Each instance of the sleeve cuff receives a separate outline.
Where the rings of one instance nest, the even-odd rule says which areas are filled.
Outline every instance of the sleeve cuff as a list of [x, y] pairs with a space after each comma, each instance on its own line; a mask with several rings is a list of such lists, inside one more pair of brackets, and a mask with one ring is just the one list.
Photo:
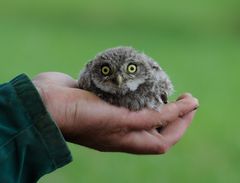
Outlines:
[[29, 78], [25, 74], [21, 74], [10, 82], [16, 93], [22, 105], [29, 116], [31, 118], [32, 124], [39, 133], [40, 138], [44, 145], [47, 152], [53, 163], [55, 169], [56, 169], [65, 165], [72, 161], [72, 157], [70, 152], [64, 139], [60, 131], [53, 120], [51, 118], [44, 105], [38, 92], [33, 84]]

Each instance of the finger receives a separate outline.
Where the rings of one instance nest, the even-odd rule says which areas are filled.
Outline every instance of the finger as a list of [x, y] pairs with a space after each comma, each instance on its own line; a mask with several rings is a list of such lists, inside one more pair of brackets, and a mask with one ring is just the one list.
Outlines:
[[120, 142], [120, 151], [137, 154], [163, 154], [170, 148], [164, 139], [160, 139], [154, 135], [146, 131], [139, 131], [135, 132], [132, 132], [123, 137]]
[[165, 137], [166, 140], [171, 146], [178, 142], [182, 136], [185, 132], [188, 127], [191, 123], [196, 112], [196, 110], [193, 111], [187, 114], [175, 121], [171, 123], [162, 129], [164, 130], [161, 131], [161, 135]]
[[136, 112], [128, 112], [127, 116], [123, 114], [122, 116], [123, 122], [121, 123], [123, 127], [126, 127], [130, 129], [131, 130], [138, 130], [136, 131], [143, 130], [147, 130], [155, 128], [160, 126], [164, 124], [161, 120], [161, 117], [160, 112], [153, 110], [147, 109], [143, 109], [143, 110]]
[[148, 130], [152, 128], [156, 128], [165, 124], [169, 122], [174, 121], [180, 117], [178, 116], [183, 116], [187, 113], [191, 112], [192, 111], [198, 106], [198, 100], [192, 97], [188, 96], [176, 102], [167, 104], [162, 107], [160, 111], [160, 112], [152, 110], [146, 109], [144, 109], [138, 112], [129, 112], [128, 115], [123, 115], [124, 119], [122, 124], [127, 126], [132, 129], [139, 130]]
[[167, 122], [176, 120], [179, 117], [181, 117], [190, 112], [196, 109], [199, 105], [199, 103], [197, 99], [191, 96], [188, 95], [182, 99], [179, 100], [175, 102], [164, 105], [160, 112], [161, 114], [161, 118], [162, 120]]

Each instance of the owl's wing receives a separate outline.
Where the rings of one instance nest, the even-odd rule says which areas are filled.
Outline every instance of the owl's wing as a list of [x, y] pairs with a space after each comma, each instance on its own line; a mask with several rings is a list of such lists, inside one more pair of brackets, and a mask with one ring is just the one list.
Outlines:
[[150, 66], [152, 71], [153, 77], [155, 79], [156, 83], [161, 91], [161, 95], [164, 95], [160, 97], [163, 99], [161, 100], [167, 100], [167, 97], [171, 95], [173, 92], [174, 91], [172, 83], [169, 77], [165, 71], [153, 60], [151, 59], [152, 60], [148, 60], [148, 62]]
[[80, 74], [79, 78], [78, 83], [80, 89], [88, 90], [91, 86], [91, 78], [90, 73], [87, 68], [87, 67], [81, 71]]
[[169, 77], [166, 73], [166, 72], [161, 69], [160, 70], [156, 70], [153, 72], [155, 72], [154, 76], [155, 75], [157, 82], [160, 87], [161, 91], [161, 94], [163, 94], [167, 96], [170, 96], [173, 92], [174, 91], [172, 83]]

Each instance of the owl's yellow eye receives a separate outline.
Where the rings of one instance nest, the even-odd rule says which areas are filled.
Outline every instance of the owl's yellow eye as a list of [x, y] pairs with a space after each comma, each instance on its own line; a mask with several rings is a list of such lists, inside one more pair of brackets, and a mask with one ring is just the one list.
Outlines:
[[102, 74], [105, 75], [105, 76], [110, 74], [110, 67], [108, 66], [103, 66], [101, 69]]
[[131, 73], [132, 74], [136, 72], [137, 70], [137, 66], [134, 64], [129, 64], [127, 68], [128, 73]]

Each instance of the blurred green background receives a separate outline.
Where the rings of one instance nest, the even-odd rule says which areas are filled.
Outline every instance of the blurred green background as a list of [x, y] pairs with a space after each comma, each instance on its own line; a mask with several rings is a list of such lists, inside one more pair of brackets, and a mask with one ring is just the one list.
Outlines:
[[171, 77], [175, 86], [176, 92], [172, 99], [174, 99], [183, 92], [189, 91], [199, 98], [201, 106], [193, 123], [181, 141], [166, 154], [161, 156], [140, 156], [118, 153], [102, 153], [69, 143], [74, 159], [72, 163], [40, 179], [40, 183], [56, 182], [61, 183], [69, 182], [100, 183], [112, 182], [119, 183], [125, 182], [152, 183], [173, 183], [177, 182], [190, 183], [240, 183], [240, 122], [239, 118], [240, 70], [240, 0], [223, 0], [179, 1], [175, 0], [161, 1], [153, 0], [133, 1], [125, 0], [117, 1], [103, 0], [99, 1], [87, 0], [70, 0], [14, 1], [0, 0], [0, 83], [5, 82], [24, 71], [31, 77], [41, 72], [52, 71], [65, 72], [76, 78], [83, 65], [97, 53], [107, 48], [122, 45], [132, 46], [155, 58]]

